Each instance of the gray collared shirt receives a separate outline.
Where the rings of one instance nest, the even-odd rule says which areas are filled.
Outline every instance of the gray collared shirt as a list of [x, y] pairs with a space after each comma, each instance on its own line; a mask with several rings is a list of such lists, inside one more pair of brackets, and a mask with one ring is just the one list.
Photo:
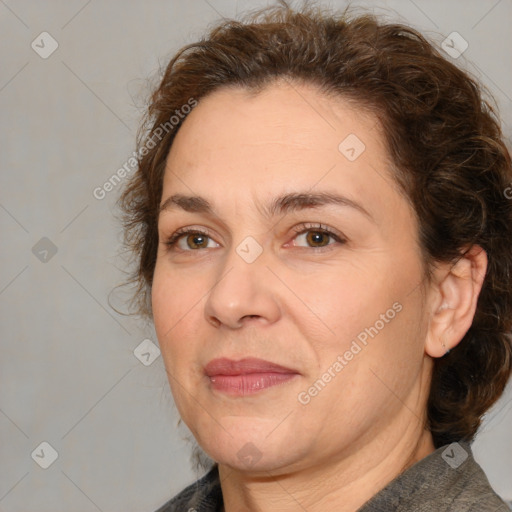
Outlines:
[[[355, 512], [509, 512], [509, 507], [492, 489], [484, 472], [474, 459], [470, 445], [462, 441], [441, 447], [400, 474]], [[204, 477], [188, 487], [155, 512], [221, 512], [223, 502], [217, 465], [215, 465]]]

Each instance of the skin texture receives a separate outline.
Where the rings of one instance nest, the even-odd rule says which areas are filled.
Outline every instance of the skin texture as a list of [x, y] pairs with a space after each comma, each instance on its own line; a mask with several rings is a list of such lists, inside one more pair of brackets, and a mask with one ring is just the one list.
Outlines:
[[[215, 214], [191, 213], [176, 207], [163, 210], [159, 218], [159, 246], [152, 290], [154, 322], [171, 388], [179, 413], [202, 447], [219, 465], [226, 511], [289, 511], [296, 509], [354, 511], [402, 471], [434, 450], [430, 433], [423, 428], [433, 360], [458, 343], [471, 324], [486, 265], [485, 252], [476, 247], [455, 265], [438, 265], [431, 282], [426, 281], [417, 238], [418, 224], [412, 209], [393, 181], [384, 141], [376, 119], [342, 98], [328, 98], [311, 85], [277, 82], [256, 95], [241, 89], [221, 89], [202, 99], [182, 125], [168, 156], [161, 203], [174, 194], [201, 196], [212, 204]], [[213, 389], [203, 367], [218, 357], [258, 357], [296, 370], [294, 379], [249, 396], [228, 396]], [[272, 198], [291, 192], [326, 192], [340, 194], [359, 204], [367, 213], [351, 206], [328, 205], [269, 216], [263, 208]], [[332, 369], [361, 333], [375, 324], [394, 305], [400, 309], [348, 362], [337, 372]], [[351, 133], [365, 144], [365, 150], [352, 162], [337, 147]], [[209, 236], [203, 240], [184, 235], [172, 249], [164, 243], [179, 227], [205, 230]], [[250, 235], [263, 251], [251, 264], [244, 260], [236, 249]], [[305, 405], [297, 398], [331, 368], [331, 380]], [[337, 233], [343, 243], [327, 235], [315, 236], [318, 224]], [[314, 226], [299, 236], [292, 229], [305, 222]], [[249, 450], [252, 459], [239, 456]]]

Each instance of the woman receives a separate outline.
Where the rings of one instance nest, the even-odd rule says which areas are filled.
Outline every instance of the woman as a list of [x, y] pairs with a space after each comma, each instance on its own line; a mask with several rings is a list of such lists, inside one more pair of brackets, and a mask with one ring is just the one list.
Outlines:
[[214, 464], [208, 474], [162, 507], [160, 511], [478, 511], [505, 510], [506, 505], [492, 489], [469, 448], [485, 412], [499, 398], [511, 373], [511, 241], [512, 205], [503, 192], [511, 182], [511, 162], [494, 115], [473, 80], [441, 56], [420, 34], [405, 26], [382, 23], [370, 16], [333, 16], [310, 8], [296, 12], [285, 6], [266, 10], [253, 20], [223, 22], [204, 39], [181, 50], [169, 64], [148, 111], [147, 128], [139, 142], [139, 167], [120, 200], [125, 214], [126, 243], [137, 253], [138, 306], [153, 319], [178, 413]]

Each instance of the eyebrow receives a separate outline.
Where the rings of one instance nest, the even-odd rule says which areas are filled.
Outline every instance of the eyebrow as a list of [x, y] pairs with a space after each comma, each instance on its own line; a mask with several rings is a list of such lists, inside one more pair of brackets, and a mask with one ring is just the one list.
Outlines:
[[[326, 192], [310, 193], [312, 192], [295, 192], [285, 194], [275, 198], [264, 207], [264, 212], [270, 217], [304, 209], [332, 205], [350, 207], [362, 213], [373, 221], [373, 218], [367, 210], [360, 204], [344, 196]], [[174, 209], [180, 209], [192, 213], [199, 213], [217, 216], [211, 202], [204, 198], [199, 196], [189, 196], [181, 194], [174, 194], [166, 199], [159, 207], [159, 214], [164, 211], [168, 211]]]

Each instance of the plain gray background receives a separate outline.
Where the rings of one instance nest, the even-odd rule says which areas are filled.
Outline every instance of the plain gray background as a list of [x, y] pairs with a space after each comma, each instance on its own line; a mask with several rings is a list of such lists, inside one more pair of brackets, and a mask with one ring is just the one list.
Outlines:
[[[116, 313], [108, 304], [108, 293], [123, 280], [126, 264], [120, 256], [120, 227], [112, 213], [120, 186], [100, 201], [92, 195], [133, 153], [135, 137], [150, 79], [179, 47], [200, 37], [210, 23], [265, 4], [261, 2], [225, 0], [152, 1], [90, 0], [56, 1], [0, 0], [1, 65], [0, 70], [1, 147], [0, 220], [2, 243], [0, 277], [0, 307], [2, 327], [0, 383], [0, 431], [1, 437], [0, 512], [30, 511], [152, 511], [196, 478], [189, 462], [190, 447], [182, 439], [187, 432], [176, 428], [177, 419], [161, 357], [145, 367], [133, 352], [144, 339], [156, 340], [151, 326]], [[512, 1], [397, 0], [384, 2], [353, 2], [415, 26], [439, 43], [455, 30], [468, 42], [468, 49], [455, 61], [470, 70], [491, 89], [501, 109], [505, 133], [510, 141], [512, 112], [512, 72], [510, 64]], [[512, 502], [512, 389], [507, 393], [489, 415], [473, 449], [498, 493]], [[51, 49], [52, 41], [40, 33], [48, 32], [59, 47], [45, 59], [30, 46], [34, 40], [40, 53]], [[40, 443], [48, 442], [59, 456], [46, 470], [37, 464], [51, 459], [51, 450]], [[343, 8], [346, 2], [319, 2]], [[115, 294], [111, 302], [121, 305]]]

